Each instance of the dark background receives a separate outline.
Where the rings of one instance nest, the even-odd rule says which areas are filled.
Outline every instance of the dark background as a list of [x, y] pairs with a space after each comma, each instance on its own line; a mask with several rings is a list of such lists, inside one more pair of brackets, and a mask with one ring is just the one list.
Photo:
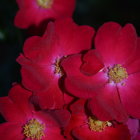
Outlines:
[[[5, 96], [9, 93], [8, 92], [11, 87], [13, 82], [20, 82], [20, 66], [16, 63], [16, 59], [20, 52], [22, 52], [22, 48], [24, 40], [27, 38], [26, 32], [25, 30], [21, 30], [15, 27], [13, 23], [14, 17], [15, 16], [18, 9], [16, 2], [15, 1], [17, 0], [0, 0], [0, 96]], [[109, 21], [114, 21], [118, 22], [122, 25], [126, 24], [127, 22], [131, 23], [136, 27], [137, 31], [137, 32], [140, 36], [140, 1], [138, 0], [77, 0], [77, 4], [76, 9], [74, 15], [74, 19], [77, 24], [82, 25], [88, 25], [92, 26], [96, 29], [104, 23], [104, 22]]]

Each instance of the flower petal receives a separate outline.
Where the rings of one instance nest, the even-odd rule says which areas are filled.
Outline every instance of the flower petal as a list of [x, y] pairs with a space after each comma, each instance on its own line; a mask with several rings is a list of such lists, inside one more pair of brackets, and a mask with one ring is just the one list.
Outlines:
[[118, 88], [120, 93], [120, 97], [123, 105], [124, 105], [124, 107], [127, 111], [129, 115], [134, 117], [136, 118], [140, 118], [140, 101], [139, 103], [140, 99], [140, 93], [139, 95], [140, 91], [140, 73], [135, 73], [137, 74], [133, 74], [129, 75], [129, 76], [124, 86], [119, 86]]
[[112, 127], [104, 128], [106, 129], [100, 132], [92, 131], [91, 131], [88, 126], [84, 125], [86, 126], [79, 127], [73, 130], [73, 135], [79, 140], [102, 140], [100, 139], [107, 140], [128, 140], [132, 139], [130, 137], [129, 131], [127, 127], [123, 125], [119, 125], [114, 128]]
[[91, 75], [95, 74], [104, 67], [103, 63], [101, 62], [98, 55], [95, 50], [91, 50], [89, 51], [84, 55], [83, 60], [84, 61], [81, 67], [81, 71], [86, 75]]
[[127, 70], [128, 73], [131, 74], [135, 73], [140, 72], [140, 55], [139, 57], [140, 51], [140, 38], [138, 38], [137, 43], [136, 53], [134, 54], [133, 58], [129, 63], [124, 65], [124, 66]]
[[104, 63], [107, 64], [123, 64], [128, 61], [128, 59], [132, 56], [135, 51], [137, 43], [137, 37], [136, 32], [133, 26], [130, 24], [125, 25], [123, 28], [118, 24], [114, 22], [108, 22], [110, 23], [105, 23], [98, 31], [95, 40], [95, 46], [97, 50], [100, 54], [102, 58]]
[[104, 75], [104, 73], [100, 72], [93, 76], [87, 76], [82, 73], [81, 74], [80, 67], [82, 63], [81, 59], [81, 55], [79, 54], [76, 55], [70, 56], [64, 60], [62, 61], [62, 65], [66, 74], [65, 85], [66, 89], [69, 93], [74, 95], [75, 96], [82, 98], [90, 98], [94, 96], [95, 90], [103, 85], [107, 82], [107, 80]]
[[31, 104], [29, 102], [29, 98], [31, 95], [32, 94], [28, 91], [24, 89], [19, 85], [16, 85], [10, 90], [9, 95], [8, 97], [1, 97], [0, 100], [0, 111], [1, 113], [7, 121], [16, 122], [23, 122], [27, 117], [31, 115], [33, 108]]
[[24, 139], [24, 135], [22, 133], [22, 124], [12, 123], [8, 123], [10, 122], [6, 123], [0, 124], [0, 138], [3, 140], [14, 140], [12, 139], [19, 140], [23, 140]]
[[41, 109], [61, 109], [64, 104], [63, 94], [57, 84], [52, 82], [52, 85], [50, 85], [49, 89], [37, 92], [36, 91], [32, 97], [34, 103], [40, 106]]
[[89, 99], [89, 103], [88, 105], [94, 115], [101, 120], [105, 121], [110, 120], [116, 120], [120, 122], [126, 121], [128, 118], [128, 116], [125, 111], [123, 107], [119, 98], [119, 96], [116, 86], [107, 84], [105, 86], [98, 90], [97, 91], [96, 97], [95, 95], [90, 101]]

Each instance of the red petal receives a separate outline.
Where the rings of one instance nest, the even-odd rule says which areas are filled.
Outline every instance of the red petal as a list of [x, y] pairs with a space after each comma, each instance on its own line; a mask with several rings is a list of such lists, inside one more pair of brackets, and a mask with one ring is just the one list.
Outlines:
[[123, 64], [132, 56], [135, 51], [137, 43], [137, 37], [136, 32], [134, 28], [131, 24], [127, 24], [125, 27], [121, 28], [122, 27], [118, 24], [113, 22], [109, 22], [109, 23], [104, 24], [99, 30], [95, 39], [95, 46], [99, 52], [102, 58], [104, 63], [107, 64]]
[[71, 132], [72, 132], [72, 130], [78, 127], [84, 125], [82, 124], [86, 124], [85, 123], [86, 116], [84, 115], [74, 115], [72, 114], [71, 118], [68, 125], [64, 128], [64, 134], [66, 137], [66, 139], [71, 140], [73, 140]]
[[41, 140], [65, 140], [65, 139], [61, 133], [59, 128], [55, 128], [55, 127], [51, 129], [48, 129], [46, 132], [46, 136]]
[[138, 38], [137, 43], [138, 41], [136, 52], [134, 55], [133, 59], [130, 61], [130, 63], [124, 65], [124, 67], [126, 67], [128, 73], [130, 74], [138, 72], [140, 72], [140, 54], [139, 56], [140, 52], [140, 38]]
[[4, 117], [7, 121], [16, 122], [23, 122], [27, 117], [31, 115], [32, 112], [31, 111], [33, 110], [32, 106], [29, 102], [29, 98], [31, 94], [29, 91], [27, 91], [20, 86], [21, 85], [17, 85], [15, 86], [11, 89], [9, 93], [9, 97], [1, 97], [0, 100], [0, 111]]
[[104, 130], [101, 132], [99, 132], [91, 131], [88, 126], [84, 125], [86, 126], [79, 127], [75, 129], [74, 128], [73, 134], [77, 139], [82, 140], [102, 140], [100, 139], [107, 140], [131, 140], [131, 138], [127, 127], [123, 125], [119, 125], [114, 128], [113, 127], [109, 127]]
[[34, 117], [38, 119], [43, 123], [45, 123], [46, 127], [52, 129], [50, 128], [56, 127], [60, 128], [65, 126], [65, 124], [66, 126], [70, 118], [70, 113], [66, 110], [60, 109], [62, 110], [54, 110], [46, 111], [48, 110], [44, 111], [39, 111], [35, 113], [34, 112]]
[[116, 86], [111, 85], [107, 84], [105, 86], [98, 90], [97, 91], [96, 97], [95, 95], [89, 102], [89, 107], [92, 111], [95, 116], [101, 120], [107, 121], [108, 120], [116, 120], [120, 122], [126, 121], [128, 117], [124, 109], [123, 108], [123, 107], [119, 98], [119, 94], [117, 90]]
[[140, 91], [140, 73], [135, 73], [137, 74], [133, 74], [129, 75], [129, 76], [124, 86], [119, 86], [120, 97], [122, 102], [122, 103], [127, 111], [129, 115], [130, 115], [136, 118], [140, 118], [140, 93], [139, 95]]
[[73, 22], [73, 20], [69, 18], [62, 20], [57, 20], [55, 23], [55, 25], [56, 33], [59, 38], [59, 46], [57, 47], [60, 54], [64, 53], [63, 54], [63, 56], [69, 55], [71, 54], [78, 53], [80, 52], [91, 48], [92, 38], [94, 34], [94, 29], [88, 26], [79, 26]]
[[23, 84], [26, 88], [36, 92], [39, 91], [45, 90], [47, 88], [51, 85], [51, 80], [55, 79], [54, 78], [54, 75], [50, 72], [52, 72], [52, 68], [49, 67], [44, 65], [40, 65], [37, 63], [31, 61], [27, 59], [22, 55], [20, 56], [19, 57], [17, 61], [22, 65], [21, 71], [22, 77], [22, 82]]
[[81, 74], [80, 67], [82, 63], [81, 60], [81, 55], [74, 55], [65, 59], [62, 63], [63, 68], [66, 73], [65, 86], [68, 91], [69, 92], [75, 96], [83, 98], [89, 98], [94, 96], [95, 94], [95, 90], [103, 85], [104, 85], [107, 80], [103, 72], [100, 72], [93, 76], [87, 76], [82, 73]]
[[89, 51], [84, 55], [83, 60], [84, 62], [81, 67], [81, 71], [85, 74], [87, 75], [91, 75], [95, 74], [104, 67], [103, 63], [102, 63], [97, 55], [98, 55], [95, 50], [91, 50]]
[[4, 124], [0, 124], [0, 139], [3, 140], [23, 140], [24, 139], [24, 135], [21, 133], [23, 133], [22, 130], [23, 132], [22, 128], [22, 124], [12, 123], [2, 123]]
[[72, 114], [80, 114], [78, 115], [82, 114], [81, 115], [85, 114], [85, 106], [86, 100], [84, 99], [79, 99], [79, 100], [72, 104], [70, 108], [70, 109], [72, 112]]
[[48, 89], [44, 91], [36, 92], [33, 96], [34, 103], [40, 104], [38, 105], [43, 109], [58, 109], [62, 108], [62, 107], [64, 104], [63, 94], [61, 90], [60, 89], [57, 84], [53, 83], [51, 84], [53, 85], [50, 85], [49, 89]]

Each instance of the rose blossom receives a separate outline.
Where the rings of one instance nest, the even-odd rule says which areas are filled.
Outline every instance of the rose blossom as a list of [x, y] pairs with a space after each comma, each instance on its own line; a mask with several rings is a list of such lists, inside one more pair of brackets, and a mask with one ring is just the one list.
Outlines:
[[75, 138], [78, 140], [102, 140], [100, 139], [107, 140], [129, 140], [131, 139], [129, 131], [126, 124], [117, 124], [116, 122], [106, 121], [101, 121], [96, 118], [93, 116], [91, 116], [87, 109], [85, 105], [85, 100], [79, 99], [81, 100], [79, 100], [70, 106], [72, 107], [70, 108], [72, 112], [71, 117], [69, 124], [65, 127], [64, 135], [66, 136], [67, 140], [74, 140]]
[[68, 123], [70, 115], [66, 110], [62, 110], [46, 111], [44, 110], [40, 111], [36, 111], [30, 102], [30, 97], [32, 93], [24, 89], [19, 85], [15, 85], [10, 91], [8, 97], [1, 97], [0, 100], [0, 112], [3, 116], [7, 122], [0, 124], [0, 138], [3, 140], [14, 140], [12, 139], [19, 140], [31, 140], [29, 139], [36, 140], [56, 140], [54, 139], [60, 140], [64, 140], [64, 138], [61, 134], [61, 130], [60, 127], [62, 127]]
[[91, 27], [87, 26], [79, 26], [74, 23], [71, 18], [66, 18], [68, 19], [58, 20], [49, 24], [45, 34], [41, 37], [37, 36], [34, 36], [26, 40], [23, 50], [24, 53], [20, 55], [17, 59], [17, 60], [21, 65], [22, 82], [25, 87], [30, 90], [34, 92], [33, 100], [37, 103], [38, 102], [41, 108], [50, 108], [52, 109], [57, 108], [61, 108], [64, 103], [63, 96], [64, 91], [62, 90], [64, 89], [62, 83], [61, 78], [62, 78], [64, 74], [62, 69], [61, 68], [60, 64], [62, 60], [63, 59], [69, 55], [82, 52], [83, 51], [90, 48], [91, 46], [91, 42], [94, 32], [94, 31]]
[[140, 118], [140, 93], [140, 58], [139, 54], [140, 50], [140, 41], [133, 26], [130, 23], [122, 27], [118, 24], [114, 22], [110, 22], [104, 24], [98, 31], [94, 40], [95, 50], [90, 50], [82, 56], [83, 55], [74, 55], [67, 58], [61, 63], [66, 73], [65, 86], [67, 90], [70, 93], [78, 97], [89, 99], [88, 106], [96, 116], [102, 120], [116, 120], [121, 122], [127, 120], [128, 116], [132, 116], [136, 118]]
[[38, 26], [43, 22], [50, 19], [54, 20], [55, 19], [67, 17], [71, 17], [75, 7], [75, 0], [66, 1], [64, 0], [16, 0], [19, 7], [19, 11], [18, 11], [16, 16], [15, 19], [15, 25], [20, 28], [27, 28], [32, 25]]

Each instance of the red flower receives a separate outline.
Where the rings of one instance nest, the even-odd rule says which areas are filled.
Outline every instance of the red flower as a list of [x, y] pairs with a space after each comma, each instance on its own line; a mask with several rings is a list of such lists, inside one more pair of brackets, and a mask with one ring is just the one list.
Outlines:
[[[85, 101], [83, 100], [79, 100], [71, 106], [72, 114], [70, 122], [66, 127], [64, 133], [65, 131], [64, 135], [66, 136], [67, 140], [72, 140], [75, 138], [78, 140], [102, 140], [100, 139], [107, 140], [130, 140], [131, 138], [127, 126], [123, 124], [119, 124], [107, 121], [103, 122], [96, 119], [95, 118], [85, 114], [85, 105], [84, 107]], [[72, 137], [73, 135], [74, 137], [74, 138]]]
[[24, 140], [24, 139], [28, 140], [32, 139], [33, 140], [56, 140], [54, 139], [60, 140], [64, 140], [63, 135], [62, 137], [60, 128], [68, 123], [70, 117], [68, 112], [64, 110], [48, 111], [35, 111], [35, 110], [31, 104], [30, 105], [29, 99], [32, 93], [24, 89], [19, 85], [15, 85], [10, 91], [10, 92], [8, 97], [1, 97], [0, 100], [0, 113], [3, 115], [7, 122], [0, 124], [0, 138], [3, 140], [14, 140], [12, 139], [19, 140]]
[[38, 26], [44, 21], [52, 19], [54, 20], [55, 19], [67, 17], [71, 17], [75, 7], [75, 0], [66, 1], [64, 0], [17, 0], [17, 3], [19, 7], [19, 10], [15, 18], [15, 25], [20, 28], [26, 28], [32, 25]]
[[61, 60], [69, 55], [76, 53], [80, 53], [80, 52], [90, 48], [91, 44], [91, 40], [93, 36], [94, 32], [93, 29], [87, 26], [79, 26], [75, 24], [72, 20], [73, 19], [62, 19], [64, 20], [59, 20], [53, 23], [50, 23], [46, 32], [43, 36], [44, 37], [35, 36], [30, 38], [25, 42], [23, 50], [25, 55], [21, 54], [17, 60], [22, 66], [21, 72], [22, 76], [22, 82], [25, 87], [30, 90], [34, 92], [34, 100], [36, 100], [42, 108], [61, 108], [64, 102], [63, 99], [63, 92], [60, 87], [62, 86], [60, 79], [63, 75], [63, 72], [60, 66]]
[[95, 50], [91, 50], [87, 52], [84, 56], [78, 55], [72, 56], [66, 59], [61, 63], [66, 73], [66, 77], [65, 84], [67, 90], [72, 94], [79, 97], [84, 98], [91, 98], [89, 101], [89, 106], [95, 115], [102, 120], [110, 120], [125, 121], [128, 119], [128, 115], [138, 118], [140, 118], [140, 102], [139, 104], [140, 98], [140, 58], [139, 54], [140, 50], [140, 42], [137, 37], [136, 32], [134, 28], [131, 24], [127, 24], [123, 29], [118, 23], [110, 22], [103, 25], [99, 30], [96, 35], [95, 40]]

